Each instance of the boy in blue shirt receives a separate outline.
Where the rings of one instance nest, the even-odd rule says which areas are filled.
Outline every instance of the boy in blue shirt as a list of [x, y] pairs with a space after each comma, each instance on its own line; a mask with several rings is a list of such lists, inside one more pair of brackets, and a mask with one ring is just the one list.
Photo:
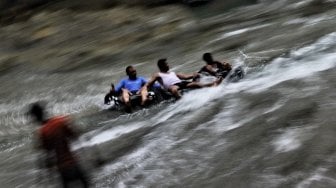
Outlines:
[[117, 93], [121, 93], [122, 99], [123, 101], [129, 109], [131, 109], [130, 96], [135, 95], [141, 95], [141, 105], [145, 105], [146, 101], [148, 100], [147, 95], [148, 97], [148, 92], [147, 87], [143, 87], [146, 85], [147, 81], [145, 78], [141, 77], [137, 77], [136, 69], [132, 66], [127, 66], [126, 69], [126, 73], [128, 77], [123, 79], [119, 82], [115, 88], [115, 92]]

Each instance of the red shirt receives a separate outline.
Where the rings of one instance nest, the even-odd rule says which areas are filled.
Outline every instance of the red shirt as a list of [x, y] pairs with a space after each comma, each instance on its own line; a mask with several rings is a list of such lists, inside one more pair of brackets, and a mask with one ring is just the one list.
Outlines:
[[39, 129], [39, 136], [42, 143], [42, 146], [45, 150], [50, 151], [54, 151], [56, 156], [57, 161], [57, 165], [59, 168], [66, 167], [66, 166], [74, 164], [76, 160], [73, 154], [70, 149], [69, 139], [70, 139], [74, 136], [74, 132], [68, 127], [69, 123], [69, 121], [67, 117], [63, 116], [59, 116], [51, 118]]

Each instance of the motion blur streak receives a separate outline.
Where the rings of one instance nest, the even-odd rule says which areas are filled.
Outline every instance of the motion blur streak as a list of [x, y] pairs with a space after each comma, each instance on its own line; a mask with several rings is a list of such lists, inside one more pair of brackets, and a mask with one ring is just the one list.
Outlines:
[[[0, 83], [0, 165], [2, 170], [0, 174], [0, 186], [5, 187], [55, 187], [59, 185], [54, 173], [50, 174], [36, 165], [40, 153], [33, 149], [35, 128], [25, 114], [28, 103], [40, 100], [48, 102], [48, 110], [53, 114], [71, 114], [76, 125], [84, 132], [79, 142], [73, 143], [73, 148], [91, 174], [94, 187], [263, 187], [267, 188], [276, 187], [336, 187], [336, 146], [336, 120], [335, 116], [336, 104], [336, 31], [336, 1], [318, 0], [309, 1], [297, 0], [264, 0], [251, 5], [249, 1], [240, 1], [248, 5], [229, 9], [224, 2], [215, 0], [208, 4], [192, 8], [179, 4], [173, 4], [149, 8], [137, 6], [128, 7], [120, 6], [97, 10], [48, 9], [34, 14], [24, 22], [18, 22], [0, 26]], [[242, 65], [246, 73], [245, 78], [237, 83], [223, 82], [219, 87], [202, 89], [185, 94], [182, 99], [174, 103], [164, 103], [129, 114], [106, 109], [102, 101], [112, 82], [116, 82], [125, 75], [124, 70], [127, 65], [135, 65], [139, 75], [149, 76], [157, 71], [156, 62], [159, 58], [167, 57], [174, 71], [189, 72], [197, 71], [204, 63], [201, 58], [204, 52], [212, 52], [215, 59], [228, 61], [235, 66]], [[105, 162], [103, 166], [94, 169], [94, 158], [100, 158]]]

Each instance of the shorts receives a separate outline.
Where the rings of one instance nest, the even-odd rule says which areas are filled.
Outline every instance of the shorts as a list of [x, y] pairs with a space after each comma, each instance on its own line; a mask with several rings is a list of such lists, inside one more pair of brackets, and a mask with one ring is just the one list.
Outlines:
[[133, 95], [137, 95], [138, 91], [131, 91], [129, 92]]
[[189, 88], [186, 86], [192, 82], [187, 81], [183, 81], [175, 84], [173, 84], [179, 87], [179, 89], [184, 89]]

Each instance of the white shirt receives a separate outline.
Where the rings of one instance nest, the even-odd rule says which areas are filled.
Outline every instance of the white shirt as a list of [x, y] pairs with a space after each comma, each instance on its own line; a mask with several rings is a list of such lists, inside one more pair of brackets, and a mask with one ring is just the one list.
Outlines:
[[180, 83], [181, 81], [182, 80], [178, 78], [175, 72], [170, 72], [164, 73], [160, 72], [158, 73], [162, 80], [164, 88], [167, 89], [171, 86], [177, 83]]

